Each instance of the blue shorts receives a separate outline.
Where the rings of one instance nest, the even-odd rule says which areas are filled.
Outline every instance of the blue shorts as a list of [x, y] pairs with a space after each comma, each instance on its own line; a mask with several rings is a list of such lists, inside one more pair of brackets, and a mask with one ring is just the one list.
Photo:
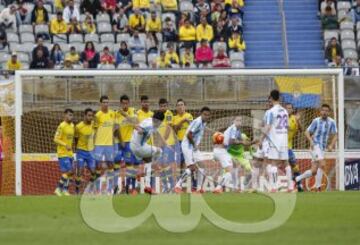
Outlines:
[[182, 152], [181, 143], [181, 141], [180, 141], [176, 143], [175, 148], [175, 152], [176, 154], [175, 159], [177, 164], [180, 164], [185, 162], [184, 156]]
[[170, 164], [175, 162], [176, 148], [176, 146], [174, 145], [170, 146], [166, 146], [162, 147], [162, 154], [159, 160], [160, 163], [163, 164]]
[[126, 142], [124, 147], [121, 147], [121, 144], [120, 147], [122, 153], [122, 157], [125, 163], [130, 164], [138, 165], [143, 161], [136, 158], [136, 157], [130, 148], [130, 142]]
[[119, 163], [119, 162], [123, 161], [123, 151], [120, 143], [118, 143], [114, 145], [114, 149], [115, 155], [114, 161], [115, 163]]
[[85, 163], [90, 170], [94, 171], [95, 169], [96, 164], [95, 163], [95, 159], [92, 152], [82, 150], [78, 149], [76, 152], [77, 166], [78, 168], [82, 168], [85, 167]]
[[294, 153], [292, 149], [289, 149], [288, 152], [288, 161], [290, 165], [295, 165], [296, 163], [296, 158]]
[[62, 173], [71, 172], [73, 169], [73, 158], [69, 157], [63, 157], [58, 159], [60, 170]]
[[114, 160], [114, 146], [95, 146], [94, 153], [95, 160], [98, 162], [104, 161], [107, 162], [111, 162], [111, 164]]

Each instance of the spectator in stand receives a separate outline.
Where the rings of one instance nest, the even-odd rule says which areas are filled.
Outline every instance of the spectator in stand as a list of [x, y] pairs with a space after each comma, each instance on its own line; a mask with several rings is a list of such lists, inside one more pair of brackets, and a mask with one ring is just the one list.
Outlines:
[[150, 18], [147, 19], [146, 24], [146, 32], [149, 33], [149, 32], [156, 33], [160, 33], [162, 31], [161, 22], [160, 18], [157, 15], [155, 11], [152, 11], [151, 14]]
[[61, 11], [62, 13], [66, 5], [66, 0], [54, 0], [54, 4], [55, 10], [57, 12]]
[[165, 56], [165, 61], [166, 65], [172, 66], [175, 65], [179, 65], [179, 58], [177, 52], [176, 54], [174, 43], [168, 43], [168, 49]]
[[181, 63], [184, 68], [186, 63], [187, 64], [193, 65], [194, 63], [194, 56], [191, 48], [187, 47], [186, 46], [185, 50], [181, 56]]
[[85, 43], [85, 48], [84, 50], [81, 54], [80, 59], [83, 64], [83, 67], [86, 68], [97, 68], [97, 67], [99, 63], [99, 55], [96, 51], [93, 42], [89, 41]]
[[191, 25], [189, 18], [187, 21], [186, 19], [184, 26], [182, 26], [179, 30], [179, 38], [182, 43], [183, 41], [183, 46], [186, 47], [193, 47], [195, 46], [196, 36], [196, 30], [192, 24]]
[[359, 20], [360, 22], [360, 0], [356, 0], [356, 5], [352, 7], [351, 11], [352, 21], [356, 24]]
[[228, 36], [227, 34], [227, 30], [225, 26], [225, 22], [223, 20], [219, 20], [217, 23], [215, 28], [214, 29], [214, 36], [215, 41], [225, 42]]
[[123, 9], [124, 9], [125, 14], [128, 16], [129, 16], [132, 9], [132, 0], [119, 0], [118, 3], [119, 7]]
[[225, 8], [227, 12], [229, 17], [231, 18], [235, 17], [242, 21], [243, 17], [243, 13], [244, 14], [241, 6], [239, 5], [238, 0], [232, 0], [232, 3], [230, 7]]
[[20, 61], [18, 61], [16, 52], [14, 52], [11, 54], [11, 58], [7, 61], [6, 68], [8, 70], [14, 71], [16, 70], [20, 70], [22, 67], [22, 65]]
[[103, 0], [101, 5], [103, 10], [108, 13], [110, 17], [110, 21], [112, 21], [113, 16], [116, 12], [117, 8], [117, 1], [115, 0]]
[[177, 37], [175, 25], [173, 22], [170, 17], [166, 17], [165, 22], [165, 24], [162, 31], [163, 37], [163, 42], [175, 42], [177, 41]]
[[127, 33], [128, 31], [128, 19], [125, 13], [125, 12], [124, 8], [120, 8], [118, 14], [115, 15], [112, 22], [113, 30], [114, 33]]
[[130, 15], [129, 20], [129, 27], [131, 32], [133, 33], [135, 30], [140, 32], [144, 32], [145, 30], [145, 20], [141, 12], [138, 8], [134, 8], [134, 13]]
[[246, 46], [245, 42], [242, 37], [238, 32], [233, 32], [231, 36], [228, 41], [228, 46], [230, 50], [230, 51], [239, 52], [244, 52], [246, 48]]
[[7, 35], [5, 29], [5, 28], [0, 26], [0, 50], [5, 50], [3, 49], [8, 48]]
[[180, 19], [178, 24], [179, 28], [183, 26], [184, 24], [185, 26], [185, 21], [189, 19], [190, 19], [190, 14], [187, 12], [181, 12], [181, 14]]
[[68, 27], [67, 33], [70, 34], [78, 34], [82, 33], [82, 30], [80, 25], [76, 18], [72, 18], [70, 23], [67, 25]]
[[323, 30], [333, 30], [338, 29], [339, 25], [338, 23], [337, 16], [332, 14], [331, 6], [330, 8], [328, 5], [325, 9], [325, 16], [324, 14], [321, 18], [322, 26]]
[[71, 60], [67, 58], [65, 58], [64, 65], [62, 69], [69, 70], [73, 69], [73, 65]]
[[211, 23], [212, 23], [216, 24], [219, 20], [222, 12], [223, 10], [221, 3], [217, 3], [214, 7], [214, 8], [211, 14]]
[[16, 26], [17, 28], [16, 21], [16, 7], [15, 5], [11, 5], [6, 8], [3, 9], [0, 14], [0, 26], [4, 27], [3, 28], [11, 30], [16, 31]]
[[49, 16], [47, 10], [44, 8], [42, 0], [38, 0], [36, 3], [36, 5], [33, 10], [31, 16], [31, 21], [33, 25], [47, 24], [49, 21]]
[[197, 3], [195, 4], [194, 13], [195, 19], [195, 23], [199, 23], [201, 15], [205, 15], [207, 18], [209, 17], [211, 12], [211, 8], [209, 4], [204, 0], [197, 0]]
[[60, 44], [55, 43], [50, 53], [50, 59], [53, 65], [58, 67], [59, 66], [63, 64], [64, 58], [64, 54], [59, 45]]
[[213, 52], [211, 48], [209, 47], [208, 42], [206, 39], [202, 39], [199, 47], [196, 49], [195, 56], [196, 61], [199, 65], [202, 64], [204, 65], [212, 62], [213, 58]]
[[227, 26], [229, 22], [229, 20], [227, 12], [224, 10], [222, 10], [218, 21], [222, 21], [226, 24], [224, 25]]
[[64, 9], [63, 13], [63, 17], [66, 23], [69, 23], [71, 19], [75, 17], [79, 23], [80, 19], [80, 13], [77, 7], [75, 6], [74, 1], [75, 0], [68, 0], [67, 5]]
[[43, 45], [43, 38], [39, 37], [38, 39], [37, 37], [37, 44], [35, 48], [33, 49], [32, 54], [33, 60], [36, 57], [37, 53], [38, 50], [42, 50], [42, 57], [44, 57], [48, 59], [49, 59], [49, 51], [47, 47]]
[[137, 31], [135, 31], [133, 35], [130, 39], [129, 42], [130, 50], [135, 53], [138, 53], [145, 52], [145, 43], [143, 39], [141, 37], [140, 39], [139, 32]]
[[80, 57], [74, 46], [71, 46], [70, 51], [67, 55], [66, 54], [65, 60], [70, 60], [73, 65], [75, 64], [79, 64], [80, 62]]
[[229, 68], [231, 67], [230, 60], [227, 56], [224, 48], [219, 48], [219, 49], [213, 60], [213, 64], [212, 62], [213, 67], [218, 68]]
[[157, 1], [160, 2], [162, 8], [162, 12], [171, 12], [175, 14], [176, 16], [178, 13], [178, 5], [177, 0], [161, 0]]
[[333, 68], [341, 68], [342, 66], [342, 58], [339, 56], [338, 56], [334, 58], [332, 62], [328, 63], [328, 67]]
[[166, 55], [165, 51], [161, 50], [163, 51], [160, 51], [160, 55], [159, 58], [158, 56], [156, 60], [157, 68], [163, 69], [169, 67], [170, 65], [170, 63], [167, 63], [166, 59]]
[[125, 41], [121, 41], [119, 50], [116, 51], [115, 55], [116, 61], [116, 65], [123, 64], [123, 63], [132, 64], [132, 58], [131, 53], [127, 46], [127, 43]]
[[149, 32], [147, 35], [146, 42], [147, 52], [150, 53], [158, 53], [159, 47], [159, 41], [155, 32]]
[[[232, 6], [233, 4], [233, 0], [225, 0], [224, 2], [225, 8], [228, 8]], [[237, 3], [241, 8], [244, 7], [244, 1], [242, 0], [235, 0]]]
[[239, 19], [235, 16], [234, 15], [231, 19], [231, 23], [229, 27], [228, 25], [227, 32], [227, 36], [230, 37], [231, 37], [232, 33], [237, 32], [241, 34], [243, 33], [243, 30], [240, 24], [239, 23]]
[[56, 16], [50, 22], [50, 33], [54, 35], [55, 34], [66, 34], [68, 30], [66, 22], [64, 20], [61, 12], [58, 12]]
[[144, 13], [146, 14], [147, 13], [150, 11], [150, 0], [132, 0], [133, 9], [139, 9]]
[[325, 15], [326, 11], [326, 8], [329, 7], [331, 8], [331, 13], [332, 15], [336, 15], [336, 10], [335, 5], [333, 0], [324, 0], [326, 1], [322, 1], [321, 6], [321, 15]]
[[85, 14], [89, 14], [92, 15], [93, 19], [96, 19], [96, 16], [100, 13], [101, 9], [101, 4], [100, 0], [82, 0], [81, 3], [80, 7], [81, 13]]
[[48, 58], [44, 56], [44, 53], [42, 49], [37, 49], [35, 55], [35, 56], [32, 61], [30, 65], [30, 69], [45, 69], [49, 68], [49, 60]]
[[85, 19], [82, 25], [82, 29], [85, 34], [95, 34], [96, 32], [96, 26], [93, 21], [92, 17], [88, 15]]
[[110, 64], [114, 64], [115, 62], [113, 55], [111, 54], [108, 47], [106, 45], [103, 50], [103, 53], [100, 58], [100, 62], [102, 65], [106, 64], [104, 65]]
[[197, 26], [196, 31], [196, 38], [199, 43], [202, 40], [207, 40], [208, 42], [212, 42], [213, 38], [213, 30], [212, 26], [207, 23], [207, 20], [205, 16], [202, 16], [200, 21], [202, 22]]
[[354, 65], [352, 60], [351, 58], [347, 58], [345, 61], [344, 68], [343, 66], [344, 75], [347, 76], [359, 76], [359, 68]]
[[30, 24], [31, 20], [31, 17], [29, 13], [27, 8], [24, 5], [24, 1], [20, 0], [18, 4], [18, 7], [16, 13], [16, 20], [17, 26], [23, 25], [26, 24]]
[[328, 62], [333, 62], [335, 61], [337, 57], [341, 57], [342, 59], [343, 55], [342, 49], [340, 45], [341, 44], [338, 44], [337, 40], [334, 36], [329, 42], [326, 48], [325, 53], [325, 58], [327, 61]]

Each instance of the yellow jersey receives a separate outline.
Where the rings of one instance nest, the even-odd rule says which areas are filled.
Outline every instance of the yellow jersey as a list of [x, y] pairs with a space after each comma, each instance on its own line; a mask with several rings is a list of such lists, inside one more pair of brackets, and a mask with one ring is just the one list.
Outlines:
[[141, 109], [139, 109], [136, 114], [137, 114], [138, 123], [140, 123], [144, 120], [153, 116], [154, 113], [150, 110], [147, 112], [145, 112]]
[[149, 32], [161, 32], [162, 27], [161, 26], [161, 21], [159, 17], [155, 17], [157, 18], [154, 20], [151, 18], [149, 18], [146, 22], [146, 31]]
[[167, 130], [170, 130], [169, 133], [166, 143], [168, 145], [175, 145], [175, 137], [174, 132], [172, 128], [173, 118], [174, 117], [172, 112], [169, 110], [167, 110], [164, 114], [164, 119], [160, 127], [159, 128], [159, 133], [164, 139], [165, 141], [165, 138]]
[[[56, 134], [55, 133], [54, 141], [57, 145], [57, 154], [58, 158], [70, 157], [72, 158], [73, 157], [73, 153], [72, 148], [74, 138], [75, 128], [73, 123], [68, 123], [64, 121], [57, 127]], [[69, 151], [66, 147], [66, 146], [70, 146], [71, 148]]]
[[50, 22], [50, 32], [53, 34], [63, 34], [67, 33], [67, 25], [65, 21], [63, 20], [62, 20], [59, 22], [55, 16]]
[[119, 127], [119, 137], [121, 137], [121, 141], [124, 142], [130, 142], [134, 128], [134, 122], [129, 121], [134, 118], [136, 118], [136, 115], [135, 108], [131, 107], [129, 107], [127, 111], [125, 113], [128, 115], [129, 119], [128, 119], [121, 114], [120, 112], [116, 112], [116, 123]]
[[290, 117], [289, 115], [288, 132], [288, 149], [292, 149], [293, 148], [293, 144], [294, 138], [299, 128], [295, 115], [291, 115]]
[[184, 27], [186, 26], [181, 26], [179, 29], [179, 40], [182, 41], [195, 41], [196, 37], [196, 30], [193, 25], [188, 28]]
[[[193, 117], [189, 112], [188, 114], [187, 112], [182, 115], [175, 115], [173, 118], [173, 125], [178, 125], [182, 120], [187, 119], [190, 121], [194, 120], [193, 119]], [[185, 135], [186, 131], [189, 126], [190, 123], [188, 122], [184, 122], [181, 126], [177, 131], [176, 133], [178, 141], [182, 141]]]
[[8, 60], [6, 66], [8, 70], [13, 70], [11, 71], [19, 70], [23, 67], [22, 66], [21, 62], [17, 60], [16, 63], [14, 63], [10, 60], [12, 59]]
[[165, 56], [165, 64], [171, 64], [176, 63], [174, 64], [179, 64], [179, 58], [176, 52], [175, 51], [171, 53], [169, 52], [167, 52]]
[[205, 39], [210, 42], [213, 38], [213, 30], [212, 26], [207, 24], [205, 27], [201, 24], [199, 24], [196, 28], [196, 37], [198, 42], [199, 42], [203, 39]]
[[96, 129], [95, 144], [97, 146], [112, 146], [114, 142], [113, 140], [113, 136], [115, 120], [115, 112], [111, 110], [107, 110], [109, 111], [106, 113], [99, 111], [95, 114], [94, 127]]
[[82, 121], [75, 126], [75, 138], [77, 138], [78, 139], [76, 148], [80, 150], [87, 151], [92, 151], [94, 148], [94, 136], [95, 132], [93, 123], [87, 124], [83, 121]]
[[[242, 0], [237, 0], [237, 2], [241, 8], [242, 7], [244, 6], [244, 1]], [[234, 1], [230, 0], [225, 0], [224, 3], [226, 5], [232, 5], [232, 2]]]
[[138, 26], [143, 26], [145, 24], [145, 20], [143, 16], [142, 15], [136, 16], [135, 14], [131, 14], [133, 15], [130, 15], [128, 23], [131, 28], [136, 28]]

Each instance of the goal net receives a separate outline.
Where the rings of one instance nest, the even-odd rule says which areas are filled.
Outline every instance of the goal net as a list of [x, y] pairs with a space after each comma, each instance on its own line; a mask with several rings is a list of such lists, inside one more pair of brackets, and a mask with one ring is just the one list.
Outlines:
[[[300, 117], [301, 123], [305, 129], [318, 114], [320, 105], [327, 102], [332, 108], [332, 117], [338, 122], [341, 134], [343, 125], [339, 119], [343, 116], [339, 103], [342, 99], [339, 95], [338, 84], [342, 78], [337, 70], [188, 70], [155, 71], [133, 70], [127, 71], [21, 71], [15, 74], [15, 115], [2, 114], [3, 152], [4, 157], [1, 168], [1, 194], [41, 195], [53, 193], [60, 175], [53, 138], [57, 127], [63, 119], [63, 112], [66, 107], [74, 110], [74, 122], [80, 122], [83, 118], [83, 110], [88, 107], [99, 111], [99, 99], [101, 95], [108, 95], [110, 99], [110, 109], [118, 110], [120, 96], [126, 93], [130, 98], [131, 106], [140, 109], [140, 95], [148, 95], [150, 103], [150, 109], [154, 111], [158, 109], [158, 102], [161, 97], [169, 100], [169, 108], [176, 116], [175, 103], [181, 97], [186, 103], [186, 110], [196, 118], [204, 105], [212, 109], [211, 119], [200, 146], [203, 153], [205, 172], [215, 178], [221, 171], [220, 165], [212, 160], [212, 134], [217, 131], [223, 131], [232, 124], [235, 116], [242, 116], [242, 131], [251, 139], [257, 138], [270, 91], [276, 88], [280, 90], [283, 103], [292, 103]], [[343, 146], [338, 144], [336, 153], [326, 153], [327, 163], [324, 180], [324, 188], [331, 190], [341, 188], [341, 163], [340, 154]], [[294, 136], [294, 147], [300, 172], [310, 168], [311, 157], [308, 151], [309, 146], [302, 131]], [[176, 165], [177, 170], [173, 174], [178, 176], [180, 166]], [[312, 184], [311, 179], [304, 187], [310, 188]], [[240, 175], [244, 175], [244, 171], [240, 169]], [[119, 174], [124, 176], [124, 169]]]

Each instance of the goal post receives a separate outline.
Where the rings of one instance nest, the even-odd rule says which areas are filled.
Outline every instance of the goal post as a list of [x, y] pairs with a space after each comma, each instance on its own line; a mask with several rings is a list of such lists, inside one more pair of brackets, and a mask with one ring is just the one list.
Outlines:
[[[223, 97], [216, 97], [216, 87], [210, 91], [203, 87], [195, 92], [204, 99], [201, 103], [194, 101], [193, 107], [209, 104], [217, 107], [218, 113], [229, 116], [235, 116], [226, 112], [227, 108], [231, 108], [233, 113], [237, 110], [236, 106], [242, 103], [244, 106], [249, 105], [249, 108], [261, 108], [260, 103], [264, 104], [267, 98], [263, 97], [262, 101], [252, 100], [248, 100], [238, 101], [241, 96], [254, 88], [258, 89], [258, 95], [264, 96], [265, 94], [269, 94], [270, 88], [275, 88], [276, 85], [274, 81], [276, 77], [296, 77], [300, 78], [307, 77], [326, 77], [326, 82], [330, 91], [323, 91], [331, 96], [331, 106], [333, 106], [335, 118], [338, 124], [338, 139], [337, 150], [335, 154], [336, 176], [336, 189], [340, 190], [344, 190], [344, 164], [345, 160], [344, 137], [345, 133], [344, 114], [344, 79], [342, 69], [235, 69], [183, 70], [179, 69], [177, 70], [39, 70], [24, 70], [16, 71], [15, 76], [15, 137], [14, 141], [15, 183], [15, 195], [22, 195], [24, 186], [22, 182], [24, 178], [23, 173], [23, 145], [24, 147], [23, 137], [24, 129], [23, 120], [24, 106], [28, 103], [23, 100], [24, 92], [24, 84], [29, 78], [38, 79], [42, 78], [77, 79], [87, 77], [105, 78], [112, 80], [116, 83], [121, 83], [123, 78], [142, 77], [143, 79], [152, 78], [163, 78], [163, 81], [167, 83], [162, 92], [170, 97], [178, 88], [169, 89], [175, 78], [198, 77], [206, 77], [201, 82], [202, 84], [207, 82], [207, 78], [215, 77], [227, 78], [225, 77], [239, 78], [228, 87], [229, 91], [225, 91]], [[261, 83], [251, 86], [251, 80], [255, 77], [267, 77], [271, 85], [267, 86], [261, 86]], [[305, 149], [306, 143], [301, 143], [301, 148], [298, 153], [300, 157], [302, 153], [304, 158], [310, 158], [307, 154]], [[239, 102], [235, 103], [234, 104], [231, 100], [227, 101], [226, 95], [234, 89], [234, 99]], [[154, 86], [147, 90], [149, 97], [158, 90], [162, 89]], [[214, 129], [223, 128], [224, 125], [229, 123], [228, 119], [224, 124], [219, 119]], [[59, 106], [56, 108], [63, 108], [61, 104], [69, 103], [69, 101], [60, 102], [54, 101], [54, 106]], [[71, 97], [69, 85], [65, 85], [69, 87], [64, 88], [65, 93]], [[209, 96], [208, 92], [213, 98], [207, 99]], [[74, 106], [80, 106], [75, 101]], [[140, 91], [133, 94], [138, 96]], [[179, 83], [181, 87], [186, 83]], [[140, 87], [136, 83], [133, 87]], [[117, 94], [117, 101], [121, 94]], [[189, 85], [189, 91], [193, 88]], [[40, 106], [45, 107], [44, 102]], [[206, 146], [206, 152], [210, 148]], [[184, 96], [183, 100], [188, 100]], [[299, 88], [300, 94], [302, 88]], [[33, 150], [27, 150], [28, 153]], [[315, 110], [314, 107], [310, 110]]]

